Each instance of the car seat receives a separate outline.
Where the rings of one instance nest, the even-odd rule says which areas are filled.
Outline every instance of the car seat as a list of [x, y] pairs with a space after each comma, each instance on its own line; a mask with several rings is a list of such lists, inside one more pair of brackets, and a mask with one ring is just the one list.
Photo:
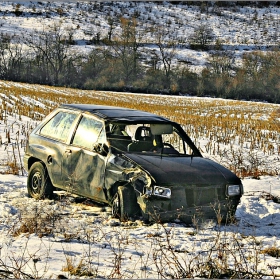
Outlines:
[[150, 127], [141, 126], [139, 127], [138, 127], [135, 133], [135, 141], [132, 143], [128, 145], [128, 151], [130, 152], [134, 151], [138, 152], [145, 151], [150, 151], [153, 147], [153, 139]]
[[107, 133], [108, 139], [109, 142], [112, 147], [114, 147], [118, 149], [125, 150], [126, 152], [128, 144], [132, 143], [132, 139], [131, 138], [125, 131], [125, 126], [121, 127], [118, 125], [117, 124], [114, 128], [114, 130], [109, 133]]

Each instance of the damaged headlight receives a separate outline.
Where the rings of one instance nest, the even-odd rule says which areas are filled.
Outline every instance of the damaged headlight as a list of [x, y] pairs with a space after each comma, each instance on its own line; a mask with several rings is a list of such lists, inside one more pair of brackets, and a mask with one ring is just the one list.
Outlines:
[[242, 194], [243, 192], [243, 186], [241, 185], [228, 185], [227, 188], [227, 192], [228, 196], [237, 196]]
[[171, 198], [171, 190], [168, 188], [166, 188], [158, 186], [154, 186], [154, 190], [153, 193], [154, 195], [168, 198]]
[[153, 186], [155, 187], [150, 187], [145, 189], [145, 194], [149, 196], [153, 196], [151, 195], [158, 196], [167, 198], [171, 198], [171, 190], [168, 188], [157, 186]]

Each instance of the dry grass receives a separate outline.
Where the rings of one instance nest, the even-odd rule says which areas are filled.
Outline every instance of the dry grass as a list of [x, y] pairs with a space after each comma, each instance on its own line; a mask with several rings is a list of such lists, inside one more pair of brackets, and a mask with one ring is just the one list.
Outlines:
[[2, 98], [2, 107], [0, 114], [3, 118], [8, 115], [26, 116], [39, 121], [54, 108], [63, 103], [84, 103], [119, 106], [147, 111], [164, 116], [183, 125], [184, 128], [203, 153], [206, 153], [225, 165], [241, 177], [251, 176], [258, 178], [262, 175], [278, 175], [280, 171], [276, 164], [273, 169], [264, 164], [264, 158], [271, 156], [280, 157], [280, 110], [279, 105], [262, 103], [230, 100], [194, 98], [190, 97], [176, 97], [157, 95], [156, 97], [152, 95], [94, 91], [81, 90], [15, 83], [11, 82], [2, 82], [0, 86], [1, 92], [5, 94]]
[[266, 254], [272, 257], [279, 258], [280, 256], [280, 249], [276, 247], [271, 247], [267, 248], [261, 251], [261, 253]]
[[82, 259], [76, 264], [71, 257], [67, 256], [66, 259], [66, 264], [62, 269], [62, 271], [67, 272], [68, 272], [73, 276], [85, 277], [89, 277], [96, 276], [90, 271], [89, 270], [88, 265], [84, 263], [84, 260]]

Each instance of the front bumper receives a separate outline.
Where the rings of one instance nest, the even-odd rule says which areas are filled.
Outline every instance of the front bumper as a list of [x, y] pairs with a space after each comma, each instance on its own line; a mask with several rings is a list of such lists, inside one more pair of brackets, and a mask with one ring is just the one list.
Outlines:
[[211, 203], [204, 205], [192, 207], [188, 207], [187, 205], [184, 205], [175, 209], [171, 207], [172, 204], [170, 200], [165, 199], [154, 199], [150, 197], [140, 196], [139, 195], [138, 200], [144, 219], [151, 221], [160, 223], [164, 222], [181, 221], [187, 224], [193, 224], [202, 223], [207, 220], [214, 220], [219, 223], [228, 223], [233, 221], [235, 214], [237, 206], [240, 201], [239, 197], [232, 199], [228, 199]]

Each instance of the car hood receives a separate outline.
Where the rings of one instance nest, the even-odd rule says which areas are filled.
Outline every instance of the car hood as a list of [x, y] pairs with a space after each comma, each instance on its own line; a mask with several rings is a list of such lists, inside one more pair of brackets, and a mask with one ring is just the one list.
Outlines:
[[158, 185], [172, 186], [180, 184], [181, 185], [218, 185], [231, 183], [232, 184], [242, 184], [239, 178], [229, 170], [217, 163], [211, 160], [200, 157], [171, 157], [152, 155], [127, 154], [125, 155], [138, 164], [152, 175]]

